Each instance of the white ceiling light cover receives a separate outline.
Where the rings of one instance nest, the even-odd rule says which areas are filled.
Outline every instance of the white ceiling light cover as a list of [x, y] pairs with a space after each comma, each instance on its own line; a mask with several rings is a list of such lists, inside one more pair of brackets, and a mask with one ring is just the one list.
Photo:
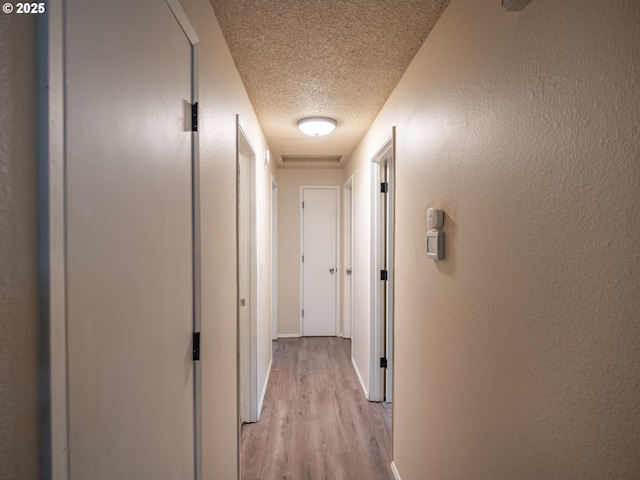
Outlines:
[[337, 124], [336, 120], [328, 117], [306, 117], [298, 121], [297, 124], [300, 130], [306, 134], [312, 136], [322, 136], [331, 133], [335, 128]]

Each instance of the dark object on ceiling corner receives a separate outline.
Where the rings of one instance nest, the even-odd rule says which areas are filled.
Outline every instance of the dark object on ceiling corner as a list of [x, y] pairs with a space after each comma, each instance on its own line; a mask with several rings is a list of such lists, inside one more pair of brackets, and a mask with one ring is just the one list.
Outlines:
[[502, 6], [505, 10], [510, 11], [520, 11], [532, 0], [502, 0]]

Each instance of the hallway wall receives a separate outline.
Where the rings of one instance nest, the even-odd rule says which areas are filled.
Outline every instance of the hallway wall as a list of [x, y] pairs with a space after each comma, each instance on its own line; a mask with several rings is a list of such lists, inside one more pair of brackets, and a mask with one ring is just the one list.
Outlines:
[[[369, 219], [368, 164], [394, 124], [397, 128], [395, 389], [393, 459], [401, 480], [432, 478], [517, 479], [564, 478], [597, 479], [631, 479], [640, 477], [640, 330], [637, 323], [640, 310], [640, 215], [640, 112], [639, 4], [632, 0], [615, 0], [604, 4], [597, 0], [533, 0], [520, 14], [505, 12], [495, 0], [452, 0], [344, 171], [355, 175], [356, 211], [360, 219]], [[426, 208], [435, 206], [445, 210], [446, 259], [437, 263], [425, 257]], [[359, 287], [354, 298], [354, 318], [367, 315], [367, 287]], [[368, 220], [356, 221], [356, 244], [368, 244]], [[369, 253], [360, 251], [353, 264], [362, 269]]]
[[303, 168], [282, 168], [277, 170], [278, 198], [278, 336], [300, 336], [300, 195], [300, 185], [331, 185], [340, 186], [341, 192], [343, 181], [343, 169]]
[[37, 233], [37, 206], [38, 168], [36, 142], [37, 119], [36, 102], [36, 17], [32, 15], [13, 15], [1, 14], [0, 19], [0, 479], [35, 480], [39, 475], [38, 455], [39, 439], [38, 383], [39, 359], [39, 325]]

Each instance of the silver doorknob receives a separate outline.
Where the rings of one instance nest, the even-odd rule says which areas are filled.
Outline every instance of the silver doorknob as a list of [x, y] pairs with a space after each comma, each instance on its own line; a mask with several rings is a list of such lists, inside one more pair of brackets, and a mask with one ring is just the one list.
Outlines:
[[332, 275], [335, 273], [335, 268], [330, 268], [329, 270]]

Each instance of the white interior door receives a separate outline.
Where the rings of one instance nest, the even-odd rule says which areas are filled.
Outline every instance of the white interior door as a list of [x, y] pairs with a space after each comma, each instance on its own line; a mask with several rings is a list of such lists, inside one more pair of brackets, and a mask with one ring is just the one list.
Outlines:
[[250, 317], [251, 300], [250, 285], [250, 204], [248, 174], [247, 170], [248, 156], [239, 152], [238, 159], [238, 276], [238, 296], [239, 300], [238, 311], [239, 345], [239, 371], [240, 393], [239, 397], [240, 409], [240, 422], [250, 422], [251, 388], [250, 376], [251, 360]]
[[335, 336], [337, 331], [337, 315], [338, 259], [337, 253], [338, 235], [337, 221], [339, 204], [338, 187], [302, 187], [302, 281], [302, 336]]
[[[394, 277], [394, 210], [395, 181], [394, 177], [395, 127], [391, 136], [379, 151], [372, 159], [372, 181], [371, 190], [372, 194], [371, 243], [371, 266], [373, 274], [371, 278], [371, 307], [370, 352], [370, 400], [392, 402], [393, 386]], [[385, 361], [387, 366], [382, 366]]]
[[237, 128], [238, 140], [238, 194], [237, 215], [238, 237], [238, 296], [239, 370], [240, 390], [239, 400], [240, 422], [254, 422], [258, 420], [257, 355], [257, 286], [255, 219], [255, 173], [254, 168], [255, 154], [238, 122]]
[[153, 0], [103, 2], [79, 0], [68, 0], [65, 11], [66, 39], [65, 75], [66, 87], [66, 238], [69, 450], [70, 478], [75, 480], [194, 479], [195, 471], [194, 371], [192, 341], [194, 327], [192, 137], [189, 105], [192, 101], [192, 46], [166, 3]]

